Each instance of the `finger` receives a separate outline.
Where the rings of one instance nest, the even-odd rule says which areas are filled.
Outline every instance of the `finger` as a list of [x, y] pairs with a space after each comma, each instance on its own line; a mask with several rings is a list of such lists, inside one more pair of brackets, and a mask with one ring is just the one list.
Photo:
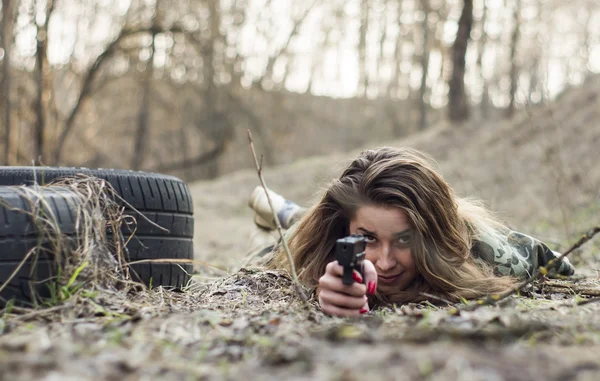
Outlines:
[[353, 270], [353, 280], [356, 282], [360, 283], [364, 283], [363, 275], [358, 271], [356, 270], [357, 269]]
[[[337, 276], [338, 277], [342, 277], [344, 273], [344, 268], [340, 265], [338, 261], [337, 260], [329, 263], [326, 267], [326, 273]], [[357, 270], [353, 270], [352, 277], [354, 281], [360, 283], [364, 283], [363, 280], [363, 276]]]
[[334, 291], [339, 293], [343, 293], [351, 296], [360, 297], [365, 295], [367, 291], [367, 286], [364, 284], [355, 282], [351, 285], [344, 285], [341, 279], [337, 277], [327, 274], [326, 274], [319, 279], [319, 287], [322, 289], [326, 289]]
[[365, 313], [370, 311], [370, 306], [369, 308], [368, 300], [363, 306], [360, 311], [361, 311], [361, 315], [363, 313]]
[[333, 291], [324, 289], [319, 293], [319, 299], [322, 304], [331, 304], [340, 307], [350, 309], [361, 309], [367, 302], [366, 296], [350, 296]]
[[348, 309], [339, 307], [332, 305], [322, 305], [321, 308], [324, 312], [330, 315], [341, 317], [357, 317], [362, 315], [359, 309]]
[[374, 294], [376, 290], [377, 286], [377, 272], [373, 263], [369, 260], [364, 260], [363, 262], [364, 282], [367, 287], [367, 294]]
[[335, 261], [329, 262], [326, 267], [326, 273], [329, 274], [334, 275], [338, 277], [342, 277], [343, 275], [343, 265], [342, 267], [336, 259]]

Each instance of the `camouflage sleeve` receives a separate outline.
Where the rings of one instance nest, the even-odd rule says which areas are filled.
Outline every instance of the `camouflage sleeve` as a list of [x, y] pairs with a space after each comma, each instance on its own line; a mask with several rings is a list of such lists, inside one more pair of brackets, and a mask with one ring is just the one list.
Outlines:
[[[530, 236], [515, 231], [509, 230], [508, 232], [497, 237], [483, 236], [473, 244], [472, 255], [476, 258], [492, 265], [496, 274], [500, 276], [507, 275], [524, 278], [532, 274], [534, 270], [541, 266], [546, 266], [551, 259], [557, 258], [561, 254], [551, 250], [546, 244]], [[573, 275], [574, 269], [567, 258], [563, 258], [556, 272], [561, 275]]]

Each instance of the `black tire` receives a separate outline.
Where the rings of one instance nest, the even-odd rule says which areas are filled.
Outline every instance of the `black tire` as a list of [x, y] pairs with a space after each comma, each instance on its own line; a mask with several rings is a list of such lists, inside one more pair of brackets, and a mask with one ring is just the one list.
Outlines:
[[[147, 259], [193, 259], [193, 235], [194, 231], [193, 202], [187, 185], [179, 179], [171, 176], [144, 172], [121, 170], [54, 167], [0, 167], [0, 185], [31, 185], [36, 182], [41, 185], [47, 184], [55, 180], [80, 174], [103, 179], [110, 183], [117, 193], [124, 201], [125, 213], [135, 218], [137, 222], [137, 226], [134, 237], [127, 244], [128, 260], [132, 262]], [[149, 262], [132, 265], [133, 274], [138, 274], [138, 280], [148, 284], [179, 288], [185, 286], [189, 280], [189, 275], [193, 270], [193, 265], [189, 263], [153, 263]], [[129, 226], [122, 226], [122, 231], [125, 236], [131, 235]], [[167, 232], [153, 225], [148, 220], [168, 230]], [[128, 204], [144, 216], [142, 216], [126, 205]]]
[[[50, 254], [51, 247], [48, 242], [43, 240], [40, 227], [36, 225], [30, 213], [32, 204], [37, 201], [37, 196], [27, 195], [13, 187], [0, 187], [0, 289], [0, 300], [3, 304], [9, 300], [14, 299], [20, 302], [32, 302], [35, 295], [43, 297], [50, 297], [49, 287], [45, 286], [44, 281], [48, 281], [56, 274], [57, 262], [54, 255]], [[75, 211], [80, 202], [75, 194], [67, 190], [52, 190], [42, 189], [40, 194], [47, 202], [48, 208], [43, 208], [44, 215], [50, 213], [54, 216], [62, 235], [66, 238], [62, 242], [68, 244], [75, 241], [70, 241], [68, 237], [74, 237], [77, 232]], [[32, 255], [24, 262], [25, 256], [36, 247], [40, 248], [36, 255]]]

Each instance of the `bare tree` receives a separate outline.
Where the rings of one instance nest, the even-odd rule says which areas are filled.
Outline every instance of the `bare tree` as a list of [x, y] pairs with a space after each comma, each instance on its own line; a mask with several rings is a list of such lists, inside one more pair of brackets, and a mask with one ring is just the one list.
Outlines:
[[81, 82], [81, 89], [77, 97], [74, 105], [65, 120], [61, 131], [58, 136], [56, 149], [54, 159], [54, 164], [60, 164], [65, 143], [73, 128], [75, 120], [84, 104], [92, 94], [93, 86], [95, 80], [99, 75], [103, 65], [115, 52], [118, 48], [120, 42], [126, 37], [141, 32], [141, 30], [130, 30], [123, 27], [115, 39], [111, 41], [101, 54], [99, 54], [89, 68], [84, 72]]
[[[36, 1], [33, 3], [34, 9], [34, 22], [36, 30], [36, 38], [37, 42], [36, 53], [36, 75], [37, 89], [34, 104], [36, 119], [34, 130], [34, 156], [36, 160], [42, 160], [45, 152], [46, 138], [46, 107], [50, 97], [50, 91], [47, 77], [50, 70], [47, 57], [48, 25], [54, 9], [54, 0], [50, 0], [42, 2]], [[37, 12], [41, 11], [41, 15]]]
[[219, 28], [220, 26], [220, 14], [218, 8], [219, 0], [208, 0], [209, 16], [209, 22], [210, 38], [204, 42], [205, 48], [201, 53], [203, 58], [203, 78], [206, 85], [205, 102], [206, 108], [210, 114], [216, 111], [216, 97], [217, 97], [215, 80], [216, 72], [215, 67], [216, 59], [215, 48], [221, 39]]
[[378, 52], [378, 56], [376, 68], [377, 78], [377, 85], [378, 95], [384, 93], [380, 90], [382, 90], [382, 70], [384, 66], [386, 60], [385, 53], [385, 44], [388, 37], [388, 21], [387, 17], [389, 10], [389, 4], [387, 0], [384, 0], [384, 8], [380, 15], [379, 23], [381, 26], [381, 32], [379, 41]]
[[518, 81], [519, 71], [517, 54], [520, 31], [520, 24], [521, 0], [515, 0], [515, 6], [513, 14], [513, 29], [511, 34], [510, 57], [510, 64], [511, 62], [510, 76], [509, 104], [506, 111], [506, 118], [513, 118], [515, 111], [515, 98], [518, 86]]
[[394, 54], [394, 68], [391, 80], [388, 84], [387, 94], [391, 99], [393, 91], [397, 90], [400, 77], [401, 69], [401, 65], [403, 58], [402, 52], [403, 46], [402, 29], [401, 18], [403, 9], [402, 8], [403, 2], [399, 0], [397, 7], [398, 7], [397, 14], [397, 19], [398, 33], [396, 37], [395, 43]]
[[13, 39], [14, 6], [15, 0], [2, 0], [2, 13], [1, 40], [4, 51], [3, 64], [3, 86], [4, 114], [5, 136], [5, 156], [4, 161], [6, 165], [11, 165], [11, 152], [12, 148], [11, 143], [12, 138], [11, 133], [12, 126], [11, 115], [12, 111], [11, 98], [11, 81], [10, 64]]
[[361, 0], [360, 7], [360, 17], [359, 40], [358, 50], [359, 54], [359, 79], [358, 81], [359, 95], [366, 96], [369, 85], [369, 75], [367, 69], [367, 36], [369, 25], [369, 4], [368, 0]]
[[[231, 33], [236, 35], [236, 37], [233, 43], [228, 43], [228, 48], [233, 48], [236, 52], [233, 58], [228, 58], [225, 63], [226, 72], [230, 74], [232, 78], [232, 83], [238, 84], [240, 81], [243, 64], [243, 58], [237, 48], [238, 45], [241, 40], [242, 29], [246, 20], [245, 15], [246, 1], [242, 0], [234, 0], [232, 4], [231, 15], [233, 22], [231, 28]], [[224, 43], [227, 43], [226, 39]]]
[[488, 15], [488, 9], [487, 4], [484, 0], [483, 5], [483, 12], [482, 17], [480, 21], [480, 26], [481, 34], [478, 43], [478, 49], [477, 66], [482, 87], [482, 97], [480, 103], [481, 114], [484, 119], [488, 119], [490, 107], [489, 103], [489, 92], [487, 80], [484, 75], [483, 62], [483, 57], [485, 52], [487, 40], [486, 24]]
[[460, 122], [469, 119], [469, 108], [466, 94], [464, 81], [466, 61], [466, 53], [472, 27], [473, 19], [473, 0], [464, 0], [464, 3], [459, 21], [457, 34], [452, 49], [452, 55], [453, 69], [450, 82], [449, 97], [449, 119], [453, 122]]
[[61, 159], [65, 144], [72, 131], [76, 118], [87, 100], [93, 95], [96, 79], [100, 76], [101, 70], [105, 64], [119, 49], [120, 44], [125, 38], [154, 31], [157, 33], [161, 32], [163, 33], [167, 32], [178, 33], [187, 32], [176, 26], [164, 29], [154, 27], [154, 29], [142, 26], [137, 27], [123, 27], [118, 34], [107, 46], [102, 53], [98, 55], [94, 61], [90, 66], [83, 74], [81, 81], [81, 89], [77, 97], [74, 105], [63, 123], [63, 127], [57, 140], [57, 147], [55, 152], [54, 163], [59, 164]]
[[586, 11], [586, 20], [583, 24], [583, 31], [582, 52], [581, 57], [583, 61], [586, 74], [589, 74], [589, 60], [592, 42], [592, 33], [590, 32], [592, 27], [593, 5], [591, 0], [587, 2]]
[[430, 48], [429, 45], [429, 15], [430, 11], [429, 0], [422, 0], [421, 3], [424, 13], [424, 17], [422, 25], [423, 39], [421, 62], [422, 72], [420, 90], [419, 98], [420, 106], [420, 117], [419, 128], [423, 129], [428, 125], [427, 116], [428, 103], [426, 102], [427, 84], [427, 80], [429, 65]]
[[[151, 42], [149, 48], [150, 51], [145, 70], [141, 93], [142, 97], [138, 115], [138, 120], [137, 127], [134, 138], [134, 147], [131, 165], [133, 170], [140, 170], [146, 149], [146, 143], [148, 140], [151, 108], [150, 107], [152, 85], [152, 81], [154, 70], [154, 59], [156, 48], [155, 44], [156, 40], [157, 30], [152, 27], [151, 34]], [[157, 3], [157, 8], [156, 12], [158, 12], [158, 0]]]

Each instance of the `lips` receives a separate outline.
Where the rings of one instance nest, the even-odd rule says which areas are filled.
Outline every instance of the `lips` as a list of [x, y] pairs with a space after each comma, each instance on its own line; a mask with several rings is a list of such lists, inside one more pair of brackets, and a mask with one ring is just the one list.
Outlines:
[[378, 275], [378, 278], [379, 282], [386, 284], [394, 283], [400, 276], [402, 274], [395, 274], [397, 275], [387, 276]]

